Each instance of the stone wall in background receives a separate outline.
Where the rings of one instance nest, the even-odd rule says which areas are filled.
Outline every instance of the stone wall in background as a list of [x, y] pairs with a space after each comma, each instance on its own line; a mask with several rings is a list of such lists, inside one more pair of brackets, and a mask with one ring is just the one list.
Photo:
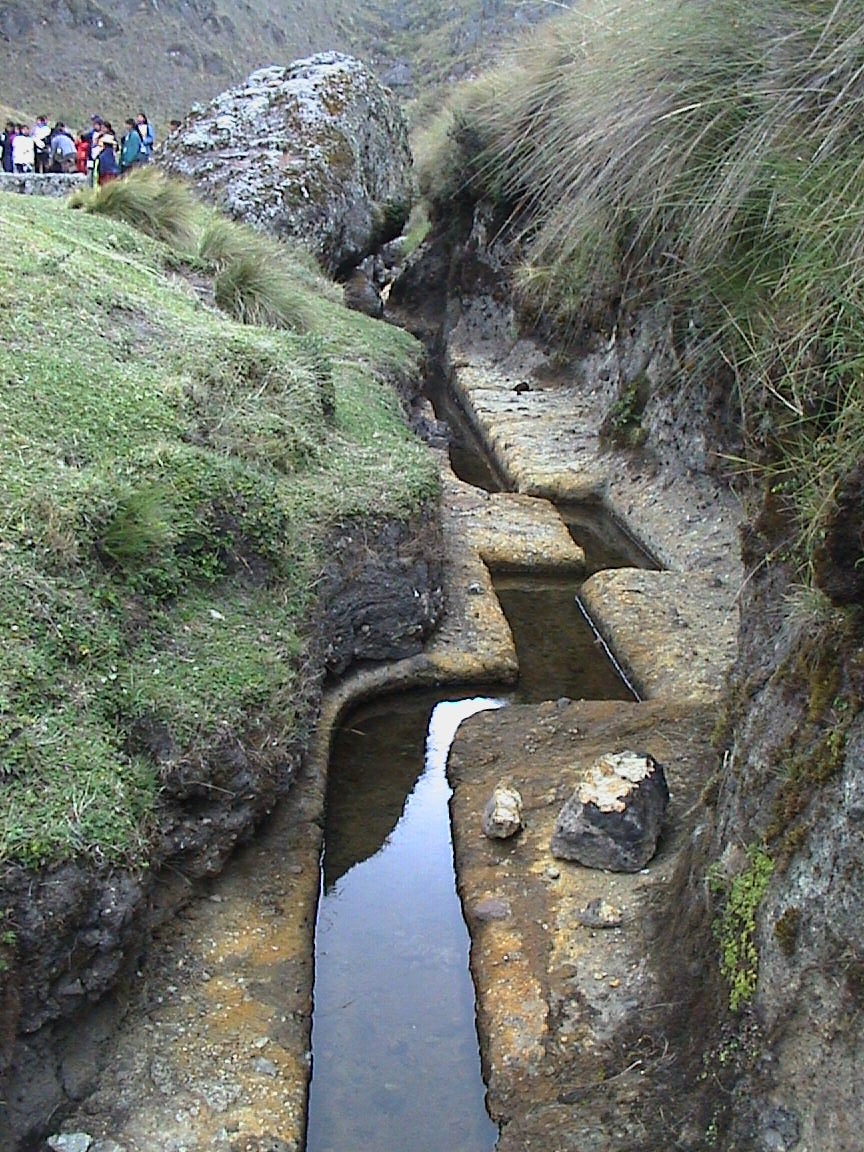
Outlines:
[[87, 177], [80, 174], [41, 174], [29, 173], [23, 174], [2, 172], [0, 176], [0, 192], [8, 192], [33, 195], [42, 195], [54, 197], [64, 197], [87, 183]]

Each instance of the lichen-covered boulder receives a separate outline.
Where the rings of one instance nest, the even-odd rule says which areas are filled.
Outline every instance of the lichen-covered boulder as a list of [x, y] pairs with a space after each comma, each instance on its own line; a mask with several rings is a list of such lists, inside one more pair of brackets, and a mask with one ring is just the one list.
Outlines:
[[160, 165], [169, 173], [190, 179], [199, 193], [234, 218], [252, 224], [280, 238], [302, 242], [330, 274], [345, 272], [400, 232], [410, 210], [414, 186], [407, 127], [399, 102], [362, 62], [340, 53], [324, 53], [281, 67], [274, 66], [254, 72], [243, 85], [224, 92], [204, 107], [195, 106], [181, 129], [167, 139], [160, 152]]

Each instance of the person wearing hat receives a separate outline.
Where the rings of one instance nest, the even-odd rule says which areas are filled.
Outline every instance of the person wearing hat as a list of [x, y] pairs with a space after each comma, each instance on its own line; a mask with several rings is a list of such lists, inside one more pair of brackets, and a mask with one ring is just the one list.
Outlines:
[[94, 135], [91, 145], [91, 155], [93, 162], [93, 184], [101, 186], [117, 178], [120, 174], [120, 168], [117, 157], [118, 144], [110, 123], [104, 122], [100, 133]]

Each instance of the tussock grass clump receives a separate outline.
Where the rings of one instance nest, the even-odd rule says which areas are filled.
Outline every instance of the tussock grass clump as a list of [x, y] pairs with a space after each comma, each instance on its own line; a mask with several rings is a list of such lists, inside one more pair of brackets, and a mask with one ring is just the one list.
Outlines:
[[151, 484], [120, 494], [112, 515], [98, 541], [101, 554], [120, 566], [131, 566], [142, 562], [149, 556], [162, 553], [172, 544], [175, 533], [171, 520], [170, 503], [168, 493]]
[[214, 280], [214, 295], [217, 306], [241, 323], [300, 331], [306, 330], [312, 326], [312, 315], [305, 292], [282, 266], [262, 261], [259, 254], [253, 251], [235, 256], [218, 271]]
[[514, 280], [527, 312], [566, 342], [593, 328], [610, 329], [627, 311], [661, 302], [689, 333], [680, 386], [687, 387], [694, 373], [723, 374], [737, 390], [748, 457], [788, 499], [799, 523], [798, 550], [804, 568], [832, 510], [836, 489], [857, 458], [864, 433], [864, 186], [864, 0], [817, 3], [677, 0], [589, 0], [577, 11], [546, 26], [506, 69], [458, 99], [443, 146], [432, 152], [421, 180], [442, 215], [465, 197], [490, 196], [522, 242], [522, 259]]
[[197, 202], [186, 185], [166, 177], [154, 167], [149, 166], [95, 189], [79, 190], [68, 199], [69, 206], [124, 222], [173, 247], [168, 261], [191, 270], [203, 270], [212, 274], [215, 305], [242, 324], [304, 332], [314, 329], [318, 320], [317, 297], [341, 303], [342, 290], [322, 274], [309, 254], [279, 242], [207, 209]]
[[105, 215], [124, 222], [156, 239], [186, 249], [192, 245], [200, 209], [193, 195], [182, 183], [168, 178], [155, 166], [147, 165], [136, 169], [123, 178], [94, 188], [78, 190], [69, 198], [69, 206], [94, 214]]
[[237, 259], [248, 255], [252, 250], [256, 250], [261, 237], [250, 229], [236, 223], [223, 215], [214, 212], [208, 215], [199, 235], [197, 250], [197, 257], [206, 268], [217, 270], [225, 267]]
[[196, 259], [202, 266], [214, 273], [214, 293], [216, 305], [241, 323], [304, 331], [314, 325], [308, 306], [309, 290], [334, 302], [342, 302], [342, 289], [324, 276], [310, 255], [301, 249], [281, 243], [216, 213], [206, 216], [198, 241]]
[[316, 309], [309, 292], [334, 301], [341, 301], [341, 290], [321, 273], [310, 254], [272, 239], [199, 204], [187, 186], [164, 175], [154, 166], [146, 166], [103, 186], [76, 191], [67, 202], [70, 207], [122, 221], [153, 238], [172, 246], [169, 260], [181, 269], [202, 270], [213, 275], [214, 300], [217, 306], [242, 324], [305, 331], [314, 326]]

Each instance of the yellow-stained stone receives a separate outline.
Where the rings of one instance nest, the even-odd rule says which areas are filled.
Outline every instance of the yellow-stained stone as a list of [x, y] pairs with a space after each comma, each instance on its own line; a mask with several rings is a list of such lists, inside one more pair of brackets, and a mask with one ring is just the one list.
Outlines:
[[725, 674], [735, 656], [737, 637], [737, 610], [730, 587], [690, 573], [620, 569], [597, 573], [583, 584], [579, 597], [610, 649], [643, 698], [715, 698], [721, 691]]

